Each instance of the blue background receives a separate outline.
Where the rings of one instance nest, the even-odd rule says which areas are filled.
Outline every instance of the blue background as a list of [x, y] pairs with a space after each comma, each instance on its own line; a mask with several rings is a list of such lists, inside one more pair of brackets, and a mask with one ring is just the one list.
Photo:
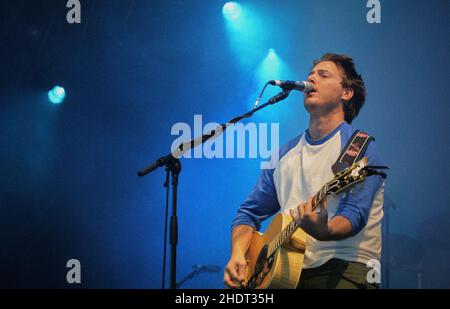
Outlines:
[[[422, 287], [450, 287], [450, 230], [449, 105], [450, 2], [446, 0], [422, 1], [382, 1], [381, 24], [368, 24], [366, 1], [357, 0], [285, 1], [241, 1], [244, 22], [236, 28], [222, 16], [223, 1], [210, 0], [168, 1], [82, 1], [82, 24], [66, 23], [66, 1], [3, 1], [0, 5], [0, 150], [0, 287], [107, 288], [159, 288], [161, 284], [165, 193], [163, 168], [141, 179], [136, 176], [136, 171], [168, 152], [175, 137], [170, 134], [172, 125], [180, 121], [193, 125], [194, 114], [203, 114], [203, 122], [224, 122], [250, 109], [257, 94], [267, 79], [305, 80], [313, 61], [326, 52], [345, 53], [353, 57], [368, 87], [368, 99], [354, 125], [375, 136], [380, 150], [391, 167], [386, 188], [386, 205], [390, 206], [391, 250], [392, 256], [391, 287], [417, 288], [417, 268], [423, 267]], [[193, 265], [218, 265], [223, 269], [229, 258], [231, 221], [238, 207], [257, 181], [260, 161], [256, 159], [203, 159], [184, 159], [179, 188], [179, 213], [178, 281], [191, 272]], [[308, 118], [301, 93], [292, 93], [288, 99], [257, 114], [251, 120], [257, 123], [279, 123], [281, 145], [308, 128]], [[223, 286], [221, 273], [203, 273], [184, 284], [184, 288], [219, 288]], [[66, 283], [66, 261], [72, 258], [80, 259], [82, 269], [82, 284], [73, 286]], [[61, 105], [51, 105], [46, 97], [49, 89], [58, 84], [66, 88], [67, 98]], [[277, 52], [274, 60], [267, 55], [271, 47]]]

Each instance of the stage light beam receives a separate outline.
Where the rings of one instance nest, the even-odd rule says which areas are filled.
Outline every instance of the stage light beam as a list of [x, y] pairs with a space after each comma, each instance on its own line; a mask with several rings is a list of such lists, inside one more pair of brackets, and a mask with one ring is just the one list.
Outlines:
[[265, 57], [258, 67], [258, 75], [259, 83], [264, 83], [268, 80], [275, 79], [281, 79], [284, 70], [283, 62], [274, 49], [270, 48], [267, 53]]

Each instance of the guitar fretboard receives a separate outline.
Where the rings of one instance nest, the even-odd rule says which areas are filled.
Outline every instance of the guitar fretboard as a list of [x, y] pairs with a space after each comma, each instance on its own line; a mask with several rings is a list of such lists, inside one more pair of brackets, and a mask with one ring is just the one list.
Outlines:
[[[279, 234], [279, 235], [272, 240], [269, 245], [268, 252], [268, 256], [270, 256], [279, 249], [279, 248], [287, 239], [291, 237], [294, 232], [296, 231], [299, 226], [295, 220], [292, 220]], [[316, 193], [312, 199], [312, 210], [314, 211], [320, 204], [329, 194], [328, 187], [328, 182]]]

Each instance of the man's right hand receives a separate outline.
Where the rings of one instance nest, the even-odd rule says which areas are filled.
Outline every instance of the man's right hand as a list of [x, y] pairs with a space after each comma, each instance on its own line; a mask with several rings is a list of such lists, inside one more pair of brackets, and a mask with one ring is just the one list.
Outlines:
[[246, 275], [247, 263], [245, 256], [250, 244], [254, 230], [256, 230], [252, 227], [247, 225], [239, 225], [234, 227], [232, 231], [231, 257], [225, 268], [224, 275], [224, 282], [228, 287], [233, 288], [239, 288], [244, 280]]
[[239, 288], [244, 280], [246, 272], [247, 264], [244, 254], [233, 254], [230, 259], [225, 269], [224, 274], [224, 283], [230, 288]]

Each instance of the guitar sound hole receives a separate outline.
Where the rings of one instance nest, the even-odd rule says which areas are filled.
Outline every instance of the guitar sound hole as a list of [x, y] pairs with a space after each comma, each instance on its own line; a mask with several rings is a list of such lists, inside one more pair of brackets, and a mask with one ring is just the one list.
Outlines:
[[259, 255], [257, 261], [255, 269], [255, 274], [257, 274], [263, 270], [265, 264], [267, 259], [267, 255], [268, 249], [267, 245], [265, 246], [264, 246]]
[[270, 271], [274, 260], [274, 256], [267, 257], [268, 248], [266, 245], [261, 251], [258, 257], [255, 269], [254, 277], [252, 279], [250, 284], [248, 285], [253, 288], [256, 286], [260, 286], [267, 275]]

